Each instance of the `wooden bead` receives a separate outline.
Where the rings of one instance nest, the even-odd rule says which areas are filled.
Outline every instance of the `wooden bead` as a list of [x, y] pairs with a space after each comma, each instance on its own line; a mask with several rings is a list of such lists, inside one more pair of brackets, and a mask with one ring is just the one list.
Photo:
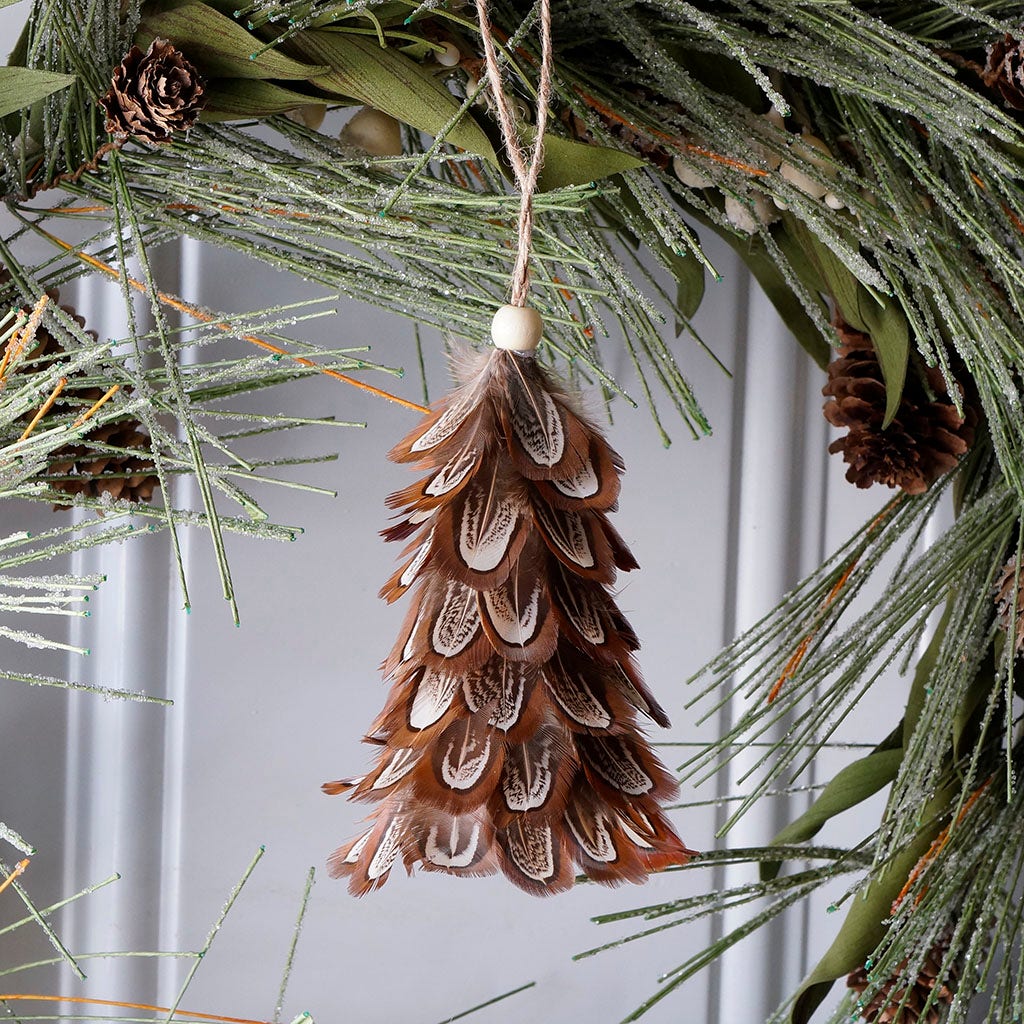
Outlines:
[[533, 352], [538, 347], [543, 331], [543, 322], [539, 313], [534, 308], [509, 305], [502, 305], [492, 319], [491, 334], [493, 342], [497, 348], [520, 352]]

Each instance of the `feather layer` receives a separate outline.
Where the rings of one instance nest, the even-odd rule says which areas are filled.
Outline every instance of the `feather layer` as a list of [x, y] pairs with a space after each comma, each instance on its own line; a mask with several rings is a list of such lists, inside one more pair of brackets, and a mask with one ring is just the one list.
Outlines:
[[326, 783], [323, 790], [377, 803], [367, 830], [333, 854], [328, 867], [359, 895], [381, 886], [400, 857], [405, 867], [473, 876], [500, 872], [528, 893], [545, 895], [571, 888], [576, 870], [607, 884], [642, 881], [653, 871], [684, 863], [694, 855], [677, 837], [658, 805], [676, 794], [676, 784], [639, 731], [638, 714], [667, 725], [667, 716], [648, 691], [632, 658], [639, 641], [609, 593], [618, 572], [636, 568], [635, 560], [606, 517], [617, 508], [622, 461], [532, 357], [496, 350], [464, 371], [461, 385], [391, 451], [392, 460], [418, 465], [426, 475], [387, 499], [398, 516], [383, 536], [407, 542], [399, 567], [380, 592], [389, 603], [409, 593], [412, 600], [396, 645], [382, 666], [392, 690], [367, 739], [380, 747], [374, 767], [362, 778]]

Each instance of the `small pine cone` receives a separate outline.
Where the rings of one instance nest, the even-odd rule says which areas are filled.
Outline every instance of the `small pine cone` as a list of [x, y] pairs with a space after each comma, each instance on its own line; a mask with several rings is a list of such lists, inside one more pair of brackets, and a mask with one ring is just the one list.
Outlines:
[[138, 46], [133, 46], [113, 73], [111, 87], [100, 100], [107, 113], [106, 130], [113, 133], [127, 135], [154, 144], [165, 144], [172, 140], [174, 132], [188, 129], [194, 124], [205, 102], [206, 85], [194, 65], [181, 54], [169, 41], [157, 38], [153, 41], [144, 55]]
[[821, 393], [834, 399], [825, 403], [824, 416], [834, 426], [848, 429], [848, 434], [829, 445], [830, 453], [842, 452], [849, 467], [845, 477], [862, 489], [877, 482], [913, 494], [923, 493], [934, 481], [954, 467], [973, 442], [975, 413], [967, 406], [962, 418], [950, 400], [941, 372], [931, 368], [925, 372], [934, 400], [915, 372], [908, 373], [900, 405], [892, 422], [883, 430], [886, 402], [886, 392], [881, 368], [869, 336], [852, 328], [837, 315], [835, 323], [842, 339], [839, 358], [828, 366], [828, 380]]
[[[97, 452], [94, 446], [67, 445], [58, 451], [55, 459], [48, 467], [49, 484], [52, 489], [73, 497], [81, 494], [98, 500], [109, 494], [111, 499], [135, 502], [150, 501], [159, 481], [152, 460], [143, 456], [112, 452], [108, 454]], [[150, 438], [132, 420], [105, 424], [90, 434], [91, 443], [118, 449], [135, 449], [141, 452], [150, 451]], [[68, 509], [71, 504], [55, 504], [55, 509]]]
[[[63, 446], [54, 452], [46, 471], [47, 482], [52, 490], [74, 497], [81, 494], [98, 500], [108, 493], [115, 500], [150, 501], [159, 481], [152, 460], [143, 456], [117, 453], [97, 453], [92, 444], [75, 443]], [[120, 449], [135, 449], [142, 453], [151, 452], [150, 437], [133, 418], [105, 424], [89, 433], [89, 442]], [[50, 365], [52, 358], [64, 354], [65, 348], [41, 323], [35, 335], [33, 348], [26, 356], [25, 372], [32, 373]], [[72, 374], [63, 394], [85, 410], [103, 396], [103, 389], [92, 386], [77, 386]], [[61, 309], [84, 328], [85, 321], [71, 306], [61, 305]], [[59, 303], [59, 293], [52, 289], [48, 294], [54, 303]], [[71, 504], [57, 503], [55, 509], [68, 509]], [[52, 357], [43, 363], [34, 363], [45, 357]], [[95, 339], [95, 332], [88, 331], [89, 335]]]
[[982, 73], [982, 79], [987, 87], [999, 93], [1006, 107], [1019, 111], [1024, 110], [1024, 43], [1007, 33], [1003, 39], [995, 41], [988, 46], [986, 63]]
[[[959, 972], [955, 963], [949, 967], [946, 978], [940, 982], [944, 967], [943, 963], [952, 935], [952, 929], [946, 929], [926, 956], [917, 979], [909, 989], [897, 987], [899, 975], [906, 968], [908, 961], [902, 961], [895, 972], [896, 977], [885, 983], [868, 1003], [859, 1009], [861, 1017], [870, 1024], [939, 1024], [955, 994]], [[869, 985], [867, 969], [862, 967], [847, 976], [847, 986], [859, 993], [863, 993]], [[924, 1009], [930, 997], [932, 1001], [928, 1008]]]
[[1016, 616], [1014, 646], [1018, 655], [1024, 650], [1024, 566], [1018, 578], [1016, 555], [1010, 558], [1004, 567], [995, 585], [995, 597], [1000, 627], [1008, 633], [1011, 627], [1011, 617]]

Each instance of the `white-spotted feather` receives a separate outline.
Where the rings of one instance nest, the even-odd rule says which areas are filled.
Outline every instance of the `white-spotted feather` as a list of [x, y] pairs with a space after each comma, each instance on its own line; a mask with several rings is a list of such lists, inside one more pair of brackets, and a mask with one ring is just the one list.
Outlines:
[[617, 737], [594, 738], [586, 747], [586, 755], [589, 762], [603, 779], [618, 791], [631, 796], [641, 796], [650, 792], [654, 787], [654, 780], [647, 774], [628, 749]]
[[467, 448], [460, 452], [446, 463], [428, 482], [424, 488], [424, 494], [434, 498], [443, 496], [456, 489], [473, 470], [478, 460], [479, 454], [475, 448]]
[[368, 878], [372, 880], [379, 879], [389, 871], [401, 850], [401, 843], [405, 825], [404, 815], [395, 815], [389, 823], [378, 843], [375, 851], [366, 871]]
[[474, 405], [471, 395], [464, 395], [450, 405], [434, 423], [409, 446], [409, 450], [416, 453], [428, 451], [450, 438], [457, 432], [472, 410]]
[[486, 592], [482, 595], [488, 614], [488, 618], [498, 635], [509, 645], [523, 647], [527, 646], [536, 634], [539, 627], [539, 601], [541, 590], [541, 583], [536, 580], [526, 601], [521, 604], [514, 604], [506, 587]]
[[571, 814], [566, 814], [566, 821], [573, 835], [586, 854], [594, 860], [603, 863], [610, 863], [616, 861], [618, 855], [606, 815], [601, 812], [596, 812], [584, 820], [577, 822]]
[[511, 497], [494, 496], [493, 492], [474, 486], [467, 495], [463, 505], [461, 521], [459, 525], [458, 547], [459, 555], [468, 569], [483, 573], [489, 572], [501, 564], [507, 553], [520, 520], [520, 503]]
[[577, 566], [584, 569], [593, 569], [596, 565], [596, 559], [582, 515], [576, 511], [556, 510], [542, 501], [536, 501], [534, 505], [534, 510], [545, 535], [556, 546], [556, 553], [560, 553]]
[[427, 669], [417, 686], [409, 714], [409, 727], [415, 730], [422, 730], [437, 722], [447, 711], [451, 705], [460, 681], [458, 676], [438, 669]]
[[371, 789], [376, 790], [383, 790], [393, 785], [407, 775], [415, 766], [419, 759], [419, 753], [414, 750], [405, 748], [397, 750], [373, 783]]
[[521, 813], [541, 808], [548, 799], [555, 778], [553, 740], [552, 735], [548, 734], [529, 744], [525, 744], [507, 755], [503, 773], [502, 785], [506, 806], [510, 811]]
[[446, 731], [443, 749], [441, 755], [439, 772], [441, 780], [450, 789], [458, 791], [466, 791], [477, 785], [485, 774], [491, 762], [492, 742], [490, 735], [486, 734], [482, 737], [469, 728], [463, 728], [461, 722], [459, 728]]
[[551, 879], [555, 872], [553, 835], [550, 824], [531, 824], [520, 818], [508, 831], [506, 838], [508, 854], [513, 862], [524, 875], [539, 882], [545, 882]]
[[601, 483], [592, 459], [588, 457], [576, 473], [569, 477], [552, 479], [552, 484], [559, 492], [567, 497], [581, 500], [585, 500], [593, 497], [600, 492]]
[[612, 717], [580, 673], [571, 671], [560, 665], [558, 667], [552, 666], [545, 670], [544, 677], [556, 701], [569, 717], [579, 724], [592, 729], [607, 729], [612, 723]]
[[443, 838], [439, 824], [431, 825], [424, 846], [424, 856], [428, 862], [439, 867], [456, 870], [471, 867], [477, 858], [477, 852], [481, 836], [481, 827], [478, 821], [468, 822], [464, 819], [452, 817]]
[[475, 590], [456, 581], [449, 581], [445, 595], [431, 632], [431, 642], [434, 652], [443, 657], [453, 657], [467, 648], [476, 636], [480, 623]]
[[412, 585], [426, 561], [429, 554], [435, 530], [432, 528], [424, 541], [417, 550], [414, 556], [400, 576], [398, 585], [403, 588], [407, 588]]

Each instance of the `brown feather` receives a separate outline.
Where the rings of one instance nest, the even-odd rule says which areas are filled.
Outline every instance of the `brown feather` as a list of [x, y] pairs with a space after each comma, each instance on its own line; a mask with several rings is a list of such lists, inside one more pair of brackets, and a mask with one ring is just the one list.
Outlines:
[[497, 350], [466, 362], [459, 386], [392, 450], [391, 458], [421, 467], [426, 475], [387, 499], [396, 516], [384, 536], [409, 542], [380, 596], [391, 603], [408, 593], [410, 605], [397, 641], [382, 667], [392, 689], [366, 740], [379, 746], [375, 765], [365, 777], [324, 783], [324, 791], [379, 802], [366, 831], [330, 857], [330, 873], [348, 876], [351, 891], [360, 895], [381, 886], [396, 863], [459, 875], [502, 873], [519, 888], [540, 896], [571, 888], [577, 865], [589, 878], [609, 884], [643, 881], [650, 872], [685, 862], [694, 855], [678, 839], [658, 805], [676, 793], [676, 782], [655, 756], [636, 724], [639, 713], [667, 725], [667, 717], [648, 690], [632, 658], [638, 639], [607, 589], [618, 573], [637, 567], [630, 551], [606, 517], [617, 505], [622, 460], [532, 357]]

